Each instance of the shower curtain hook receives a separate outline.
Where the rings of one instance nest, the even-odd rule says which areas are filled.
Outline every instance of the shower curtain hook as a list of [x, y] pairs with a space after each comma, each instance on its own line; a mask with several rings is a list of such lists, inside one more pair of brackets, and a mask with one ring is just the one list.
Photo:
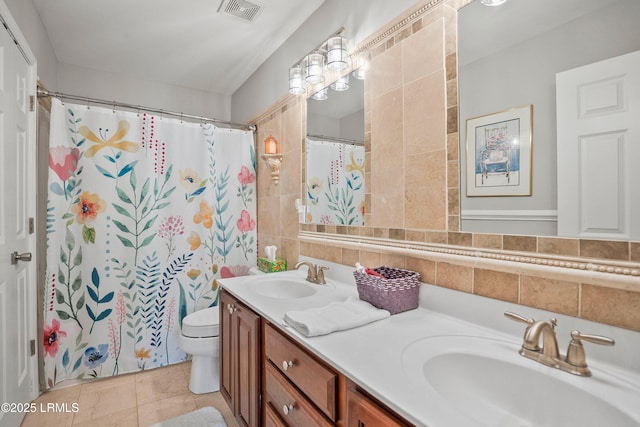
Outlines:
[[116, 106], [116, 102], [114, 99], [113, 103], [113, 107], [112, 111], [114, 115], [116, 112], [115, 110]]
[[137, 117], [140, 117], [140, 105], [138, 105], [137, 112]]
[[90, 103], [88, 96], [86, 99], [86, 104], [87, 110], [91, 110], [90, 109], [89, 101]]
[[182, 125], [183, 121], [183, 112], [181, 112], [180, 115], [180, 122]]

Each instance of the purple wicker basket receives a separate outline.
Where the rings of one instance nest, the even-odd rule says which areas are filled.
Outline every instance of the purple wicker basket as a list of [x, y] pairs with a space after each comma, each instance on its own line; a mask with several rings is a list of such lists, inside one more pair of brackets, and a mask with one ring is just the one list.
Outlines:
[[368, 302], [376, 307], [389, 311], [392, 315], [418, 307], [418, 298], [420, 273], [413, 271], [383, 266], [373, 270], [385, 277], [383, 278], [376, 277], [365, 273], [354, 271], [354, 275], [360, 299]]

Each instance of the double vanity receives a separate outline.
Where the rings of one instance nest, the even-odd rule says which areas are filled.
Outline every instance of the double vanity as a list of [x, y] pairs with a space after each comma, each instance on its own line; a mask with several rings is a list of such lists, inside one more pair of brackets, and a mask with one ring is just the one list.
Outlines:
[[[308, 258], [311, 263], [327, 266], [326, 284], [308, 283], [306, 267], [286, 272], [221, 280], [221, 390], [241, 425], [294, 426], [310, 425], [377, 426], [423, 425], [428, 426], [640, 426], [640, 333], [429, 285], [420, 286], [420, 307], [361, 327], [317, 337], [306, 337], [283, 323], [286, 311], [319, 307], [357, 295], [351, 268]], [[575, 340], [584, 342], [585, 362], [580, 375], [564, 372], [565, 357], [574, 329], [570, 361], [582, 365], [583, 359], [575, 359]], [[530, 355], [545, 355], [545, 361], [531, 359]], [[539, 338], [539, 349], [532, 341]]]

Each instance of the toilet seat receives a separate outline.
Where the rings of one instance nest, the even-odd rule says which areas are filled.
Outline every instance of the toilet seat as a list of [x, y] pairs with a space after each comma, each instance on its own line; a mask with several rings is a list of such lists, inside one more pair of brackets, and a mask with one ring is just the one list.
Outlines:
[[216, 306], [194, 312], [184, 317], [182, 324], [182, 334], [186, 337], [198, 338], [217, 337], [219, 336], [219, 307]]

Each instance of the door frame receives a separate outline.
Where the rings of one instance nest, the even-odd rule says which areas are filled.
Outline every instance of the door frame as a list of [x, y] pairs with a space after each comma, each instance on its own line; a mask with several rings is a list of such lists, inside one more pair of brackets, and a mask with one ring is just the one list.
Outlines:
[[[28, 72], [27, 94], [33, 101], [33, 109], [28, 116], [28, 139], [27, 144], [29, 161], [32, 166], [32, 177], [26, 185], [25, 189], [32, 195], [29, 199], [26, 215], [37, 222], [41, 220], [42, 216], [38, 214], [36, 206], [37, 196], [37, 185], [39, 172], [37, 166], [38, 148], [36, 142], [36, 132], [37, 120], [36, 116], [37, 92], [36, 86], [37, 82], [37, 60], [4, 0], [0, 0], [0, 18], [8, 28], [4, 31], [8, 31], [10, 35], [16, 42], [18, 48], [27, 62]], [[29, 335], [29, 340], [35, 340], [36, 346], [36, 356], [30, 358], [29, 368], [31, 380], [31, 398], [35, 399], [39, 394], [39, 376], [38, 363], [42, 354], [42, 341], [38, 337], [40, 314], [38, 308], [38, 284], [41, 280], [39, 273], [40, 269], [38, 265], [40, 259], [37, 248], [37, 233], [33, 233], [30, 244], [33, 256], [32, 262], [28, 266], [29, 273], [33, 280], [27, 296], [29, 307], [34, 307], [27, 315]]]

